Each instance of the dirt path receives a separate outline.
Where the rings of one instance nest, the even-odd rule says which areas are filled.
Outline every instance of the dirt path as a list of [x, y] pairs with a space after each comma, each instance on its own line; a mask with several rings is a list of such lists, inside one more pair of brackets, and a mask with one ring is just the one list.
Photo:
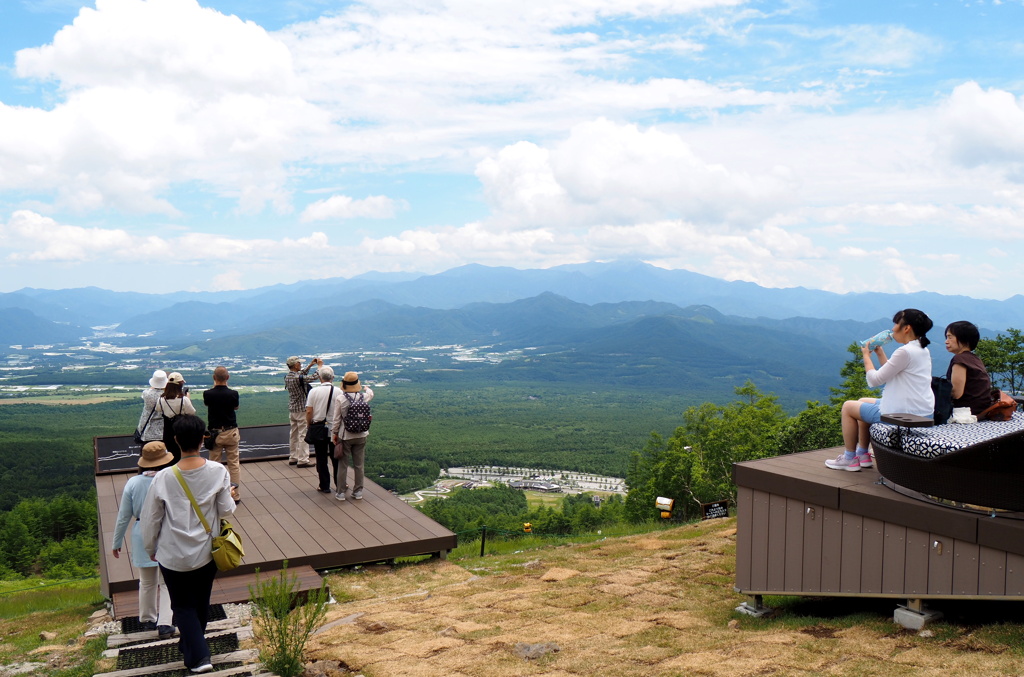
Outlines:
[[[328, 627], [310, 640], [311, 655], [321, 660], [340, 660], [368, 677], [402, 676], [495, 677], [518, 675], [587, 676], [752, 675], [1009, 675], [1024, 672], [1024, 651], [1012, 636], [1001, 641], [998, 624], [989, 629], [941, 623], [925, 638], [892, 624], [893, 601], [835, 603], [787, 599], [791, 607], [774, 619], [743, 618], [732, 611], [744, 599], [733, 592], [735, 522], [732, 518], [651, 534], [473, 560], [462, 566], [441, 561], [395, 568], [381, 566], [328, 578], [334, 594], [355, 599], [332, 608]], [[538, 658], [522, 658], [531, 648]], [[846, 609], [844, 614], [830, 618], [837, 608]]]

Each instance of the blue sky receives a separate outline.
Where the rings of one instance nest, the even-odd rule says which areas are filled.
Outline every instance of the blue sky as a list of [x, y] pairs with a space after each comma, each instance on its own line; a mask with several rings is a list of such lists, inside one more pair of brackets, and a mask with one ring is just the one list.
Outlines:
[[468, 263], [532, 268], [622, 257], [775, 287], [803, 286], [840, 292], [921, 290], [1002, 299], [1024, 290], [1024, 67], [1024, 1], [976, 2], [667, 0], [371, 0], [356, 3], [331, 0], [5, 0], [0, 7], [0, 290], [87, 286], [156, 292], [245, 288], [376, 271], [437, 272]]

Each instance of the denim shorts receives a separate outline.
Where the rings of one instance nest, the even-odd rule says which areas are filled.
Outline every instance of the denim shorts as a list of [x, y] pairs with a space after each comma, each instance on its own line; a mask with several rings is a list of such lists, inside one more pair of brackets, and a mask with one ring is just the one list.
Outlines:
[[865, 422], [871, 424], [878, 423], [881, 421], [879, 403], [877, 402], [864, 402], [860, 404], [860, 419]]

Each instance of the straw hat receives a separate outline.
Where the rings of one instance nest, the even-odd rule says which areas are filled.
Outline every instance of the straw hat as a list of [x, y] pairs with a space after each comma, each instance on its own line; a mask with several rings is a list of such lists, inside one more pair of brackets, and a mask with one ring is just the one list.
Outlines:
[[167, 373], [164, 371], [159, 369], [154, 371], [149, 383], [150, 387], [156, 389], [162, 389], [166, 386], [168, 379]]
[[359, 375], [355, 372], [346, 372], [342, 380], [343, 392], [361, 392], [362, 386], [359, 380]]
[[143, 446], [141, 456], [138, 465], [141, 468], [149, 468], [162, 466], [173, 462], [174, 457], [173, 454], [167, 451], [166, 446], [162, 441], [151, 441]]

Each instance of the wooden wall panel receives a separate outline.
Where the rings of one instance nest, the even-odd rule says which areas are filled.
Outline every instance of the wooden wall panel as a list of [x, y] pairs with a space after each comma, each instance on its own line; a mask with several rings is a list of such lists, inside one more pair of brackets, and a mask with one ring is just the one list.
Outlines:
[[823, 545], [824, 509], [822, 505], [805, 504], [804, 512], [803, 553], [803, 589], [809, 592], [820, 592], [822, 588], [821, 576], [823, 556]]
[[1020, 596], [1024, 596], [1024, 556], [1011, 553], [1008, 553], [1006, 560], [1006, 595]]
[[738, 487], [737, 508], [736, 587], [749, 592], [808, 594], [885, 595], [904, 597], [1024, 597], [1024, 556], [1018, 554], [811, 503], [746, 487]]
[[824, 519], [822, 529], [821, 592], [839, 592], [841, 587], [840, 582], [840, 577], [842, 561], [842, 538], [843, 512], [829, 508], [824, 508]]
[[752, 517], [753, 491], [745, 487], [737, 487], [737, 535], [736, 558], [736, 587], [742, 590], [751, 589], [750, 573], [751, 569], [751, 556], [753, 519]]
[[952, 593], [953, 581], [953, 573], [955, 554], [955, 539], [931, 533], [929, 537], [929, 558], [928, 593], [935, 595], [948, 595]]
[[863, 519], [861, 516], [848, 513], [842, 513], [842, 538], [840, 560], [840, 590], [845, 593], [860, 593]]
[[906, 533], [906, 554], [904, 576], [904, 593], [910, 596], [928, 594], [928, 573], [930, 540], [928, 533], [915, 529], [907, 528]]
[[769, 494], [762, 491], [754, 491], [753, 496], [751, 555], [751, 588], [757, 590], [767, 590], [768, 535], [769, 521]]
[[903, 526], [885, 522], [884, 529], [883, 557], [882, 568], [882, 591], [886, 594], [904, 594], [906, 589], [906, 582], [907, 529]]
[[980, 547], [976, 544], [954, 541], [954, 557], [952, 591], [955, 595], [979, 595], [979, 573]]
[[804, 502], [796, 499], [786, 499], [786, 532], [785, 555], [784, 589], [790, 592], [799, 592], [803, 590], [804, 534], [804, 514], [806, 508]]
[[767, 589], [776, 590], [783, 590], [785, 586], [786, 551], [789, 546], [787, 542], [787, 529], [786, 498], [772, 493], [769, 497], [768, 534]]
[[861, 573], [860, 590], [864, 593], [882, 593], [884, 538], [885, 523], [877, 519], [863, 518], [863, 530], [861, 560]]
[[1007, 552], [981, 545], [979, 552], [979, 595], [1006, 595], [1006, 572]]

